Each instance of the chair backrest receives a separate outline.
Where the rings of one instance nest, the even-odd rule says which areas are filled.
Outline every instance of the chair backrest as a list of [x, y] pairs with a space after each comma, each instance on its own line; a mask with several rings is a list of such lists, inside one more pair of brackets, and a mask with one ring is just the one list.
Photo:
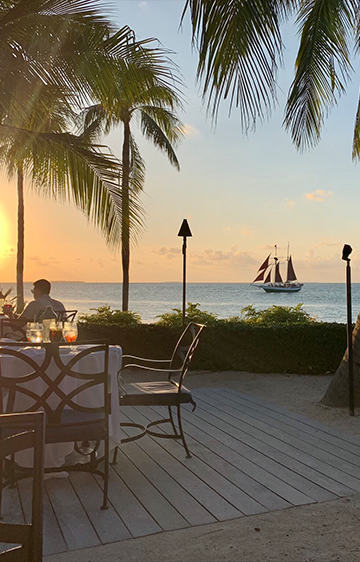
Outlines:
[[69, 322], [73, 322], [78, 312], [78, 310], [74, 310], [56, 311], [57, 310], [53, 311], [56, 313], [60, 322], [68, 321]]
[[26, 340], [26, 321], [18, 319], [0, 318], [0, 338], [10, 337], [19, 341]]
[[170, 371], [169, 376], [169, 380], [173, 380], [176, 379], [180, 389], [184, 378], [187, 372], [195, 351], [199, 343], [201, 333], [205, 327], [204, 325], [190, 322], [183, 332], [174, 349], [170, 364], [170, 370], [179, 369], [179, 374], [176, 378]]
[[[34, 411], [45, 410], [47, 427], [61, 425], [63, 416], [69, 414], [69, 410], [91, 414], [101, 414], [107, 419], [110, 413], [110, 402], [108, 388], [108, 368], [109, 346], [107, 341], [92, 341], [80, 347], [79, 352], [72, 351], [71, 344], [61, 343], [23, 344], [7, 342], [0, 347], [0, 407], [4, 408], [4, 413], [12, 413], [18, 411]], [[95, 391], [97, 398], [93, 404], [89, 394]]]
[[[33, 479], [32, 494], [32, 515], [30, 524], [8, 523], [0, 520], [0, 542], [19, 546], [14, 546], [0, 553], [0, 561], [24, 562], [23, 561], [41, 562], [42, 558], [43, 501], [44, 446], [44, 427], [45, 417], [43, 412], [34, 412], [21, 414], [0, 415], [0, 482], [1, 494], [4, 487], [12, 482], [3, 480], [3, 466], [5, 458], [12, 455], [21, 450], [33, 448], [33, 468], [32, 475]], [[0, 506], [2, 498], [0, 494]]]

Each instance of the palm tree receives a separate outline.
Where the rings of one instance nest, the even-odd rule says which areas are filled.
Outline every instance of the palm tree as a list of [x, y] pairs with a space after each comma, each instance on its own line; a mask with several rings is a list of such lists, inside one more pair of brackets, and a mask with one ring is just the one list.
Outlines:
[[[24, 219], [24, 178], [28, 178], [30, 185], [41, 195], [51, 195], [54, 199], [72, 202], [99, 228], [111, 247], [120, 243], [120, 223], [121, 193], [118, 187], [118, 179], [121, 169], [119, 162], [109, 152], [105, 153], [106, 147], [94, 143], [88, 130], [81, 135], [70, 134], [67, 129], [70, 123], [71, 111], [64, 111], [64, 107], [55, 96], [51, 106], [50, 99], [46, 99], [46, 87], [42, 88], [40, 98], [43, 104], [44, 113], [43, 118], [39, 120], [39, 111], [36, 112], [38, 121], [37, 126], [33, 123], [23, 123], [21, 128], [3, 121], [0, 131], [0, 165], [7, 170], [9, 177], [16, 176], [18, 193], [18, 238], [17, 273], [18, 309], [22, 309], [23, 301]], [[132, 209], [136, 209], [135, 201]]]
[[[120, 239], [119, 209], [121, 205], [121, 193], [118, 186], [118, 179], [121, 167], [106, 147], [93, 143], [89, 129], [79, 136], [66, 132], [72, 110], [95, 98], [106, 96], [118, 69], [118, 59], [131, 48], [136, 48], [133, 31], [125, 27], [115, 33], [110, 24], [99, 12], [100, 3], [94, 0], [70, 0], [65, 3], [61, 0], [8, 0], [0, 3], [0, 152], [1, 163], [11, 175], [17, 174], [18, 198], [18, 235], [17, 278], [18, 308], [23, 306], [24, 215], [23, 192], [24, 176], [30, 176], [32, 186], [60, 198], [72, 200], [104, 234], [109, 244], [118, 244]], [[138, 211], [135, 200], [132, 209], [135, 216]]]
[[174, 149], [182, 134], [182, 124], [176, 114], [176, 109], [182, 106], [179, 89], [181, 81], [176, 77], [172, 63], [165, 55], [166, 51], [158, 48], [154, 49], [148, 48], [144, 42], [141, 48], [120, 59], [121, 70], [118, 74], [116, 89], [103, 103], [88, 108], [84, 114], [84, 123], [88, 126], [96, 124], [107, 133], [114, 125], [123, 124], [122, 163], [121, 188], [122, 199], [121, 218], [121, 246], [123, 277], [122, 310], [127, 312], [129, 303], [130, 239], [139, 224], [135, 224], [130, 209], [139, 191], [143, 189], [145, 177], [145, 164], [141, 156], [133, 134], [132, 125], [136, 119], [142, 134], [166, 155], [173, 166], [179, 170], [179, 163]]

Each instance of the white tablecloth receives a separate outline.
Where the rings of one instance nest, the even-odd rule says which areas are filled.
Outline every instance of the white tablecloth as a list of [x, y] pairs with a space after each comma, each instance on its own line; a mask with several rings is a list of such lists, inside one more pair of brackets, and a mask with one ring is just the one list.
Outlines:
[[[111, 415], [109, 421], [110, 449], [121, 443], [120, 428], [119, 397], [117, 375], [122, 365], [122, 350], [120, 346], [109, 346], [109, 390], [111, 394]], [[60, 443], [58, 444], [46, 444], [45, 449], [45, 467], [58, 467], [64, 464], [64, 457], [73, 452], [73, 443]], [[1, 356], [1, 366], [3, 375], [17, 377], [28, 374], [32, 369], [15, 357], [7, 356]], [[104, 354], [100, 352], [91, 354], [82, 358], [77, 365], [76, 371], [90, 374], [98, 372], [104, 369], [103, 360]], [[80, 394], [77, 403], [83, 406], [94, 407], [98, 405], [103, 405], [103, 386], [99, 385], [91, 388]], [[60, 348], [60, 357], [64, 364], [68, 363], [78, 352], [92, 346], [80, 345]], [[43, 348], [27, 347], [22, 351], [40, 365], [45, 353]], [[19, 395], [15, 404], [14, 411], [24, 411], [33, 404], [26, 396]], [[45, 390], [48, 386], [40, 379], [36, 379], [27, 383], [27, 387], [37, 393]], [[67, 394], [75, 388], [76, 380], [66, 376], [59, 386]], [[16, 461], [23, 466], [28, 466], [32, 463], [27, 451], [17, 453]], [[53, 381], [59, 372], [58, 368], [52, 361], [46, 371]], [[51, 407], [55, 408], [60, 399], [53, 394], [47, 401]], [[0, 342], [0, 345], [6, 346], [6, 342]]]

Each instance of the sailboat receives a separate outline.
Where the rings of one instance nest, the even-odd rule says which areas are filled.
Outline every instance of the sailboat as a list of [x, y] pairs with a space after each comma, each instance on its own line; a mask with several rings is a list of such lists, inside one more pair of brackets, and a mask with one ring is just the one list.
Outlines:
[[[252, 283], [268, 292], [296, 292], [300, 291], [303, 284], [297, 281], [297, 278], [294, 269], [291, 255], [289, 255], [289, 245], [286, 259], [287, 263], [287, 270], [286, 281], [283, 281], [280, 271], [280, 263], [277, 257], [277, 247], [275, 244], [275, 255], [271, 259], [272, 253], [270, 253], [258, 270], [256, 279]], [[260, 281], [264, 282], [258, 284]]]

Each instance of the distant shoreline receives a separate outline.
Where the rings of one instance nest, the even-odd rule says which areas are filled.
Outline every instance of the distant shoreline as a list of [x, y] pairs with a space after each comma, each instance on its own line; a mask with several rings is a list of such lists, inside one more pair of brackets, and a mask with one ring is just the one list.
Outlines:
[[[66, 281], [56, 280], [54, 281], [50, 279], [52, 284], [93, 284], [116, 285], [121, 285], [122, 281]], [[251, 282], [235, 282], [219, 281], [215, 282], [187, 281], [187, 285], [251, 285]], [[131, 282], [130, 285], [182, 285], [182, 281], [148, 281], [146, 282]], [[345, 285], [345, 282], [335, 282], [303, 281], [304, 285], [311, 285], [315, 284], [320, 285]], [[1, 281], [0, 285], [12, 285], [16, 286], [16, 281]], [[33, 280], [31, 281], [24, 281], [24, 284], [32, 284]], [[360, 283], [353, 281], [351, 285], [359, 285]], [[255, 289], [262, 287], [254, 287]]]

